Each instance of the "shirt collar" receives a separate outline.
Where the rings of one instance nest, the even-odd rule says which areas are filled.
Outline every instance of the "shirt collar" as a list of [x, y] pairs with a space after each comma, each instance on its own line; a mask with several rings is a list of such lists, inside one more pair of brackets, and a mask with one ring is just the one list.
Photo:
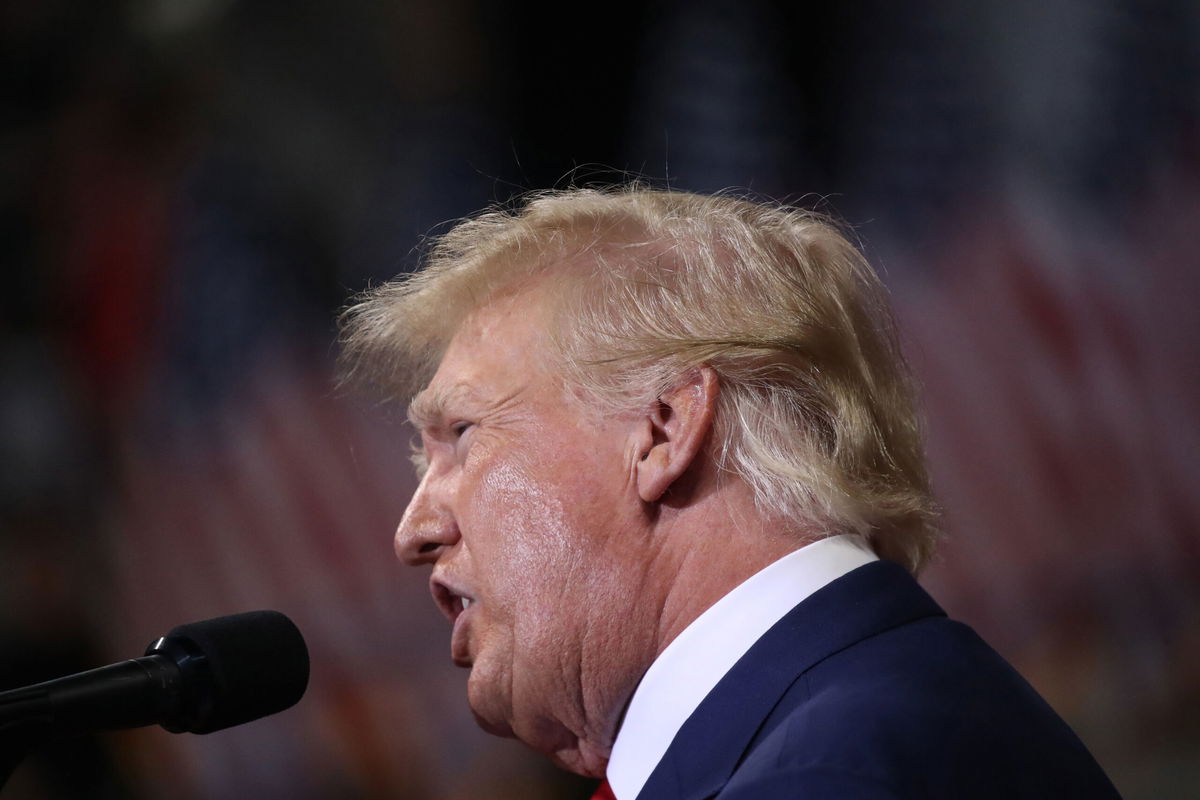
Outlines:
[[632, 697], [615, 740], [607, 769], [607, 778], [618, 800], [634, 800], [682, 725], [709, 692], [758, 639], [796, 605], [823, 586], [877, 558], [863, 538], [855, 535], [840, 535], [822, 539], [786, 555], [746, 580], [700, 615], [669, 644], [647, 670]]

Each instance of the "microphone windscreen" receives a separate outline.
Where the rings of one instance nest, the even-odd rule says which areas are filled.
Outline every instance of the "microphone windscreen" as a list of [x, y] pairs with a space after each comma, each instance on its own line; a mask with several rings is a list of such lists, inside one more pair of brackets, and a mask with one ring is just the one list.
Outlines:
[[309, 659], [307, 647], [299, 630], [287, 616], [275, 611], [264, 610], [236, 614], [179, 626], [171, 630], [163, 639], [187, 643], [189, 650], [203, 654], [213, 682], [213, 695], [200, 717], [192, 721], [187, 729], [194, 733], [208, 733], [254, 720], [290, 708], [304, 695], [309, 677]]

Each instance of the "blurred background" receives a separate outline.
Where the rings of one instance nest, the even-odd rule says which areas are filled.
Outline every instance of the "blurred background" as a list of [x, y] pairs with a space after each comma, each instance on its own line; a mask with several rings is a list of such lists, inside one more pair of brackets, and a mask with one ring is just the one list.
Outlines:
[[736, 188], [837, 213], [852, 225], [891, 288], [928, 407], [931, 458], [950, 536], [924, 584], [1019, 667], [1079, 732], [1127, 798], [1195, 798], [1200, 770], [1200, 238], [1200, 4], [1186, 0], [1009, 0], [815, 3], [616, 0], [583, 12], [568, 5], [457, 0], [5, 0], [0, 18], [0, 689], [139, 655], [150, 640], [182, 622], [265, 606], [287, 612], [306, 633], [314, 659], [310, 694], [293, 711], [209, 737], [173, 736], [154, 728], [59, 744], [28, 758], [3, 793], [4, 798], [577, 798], [588, 788], [510, 743], [477, 732], [465, 707], [465, 675], [448, 663], [448, 629], [428, 598], [425, 573], [402, 570], [392, 559], [390, 535], [412, 490], [407, 430], [382, 406], [332, 389], [336, 313], [353, 293], [415, 266], [419, 243], [452, 220], [531, 189], [641, 177], [653, 184], [702, 191]]

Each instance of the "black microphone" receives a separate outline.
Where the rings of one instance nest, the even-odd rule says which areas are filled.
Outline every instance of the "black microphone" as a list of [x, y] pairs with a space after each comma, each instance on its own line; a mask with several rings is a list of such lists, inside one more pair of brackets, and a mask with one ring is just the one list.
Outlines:
[[279, 612], [263, 610], [238, 614], [178, 626], [149, 646], [145, 656], [26, 687], [0, 693], [0, 739], [38, 738], [158, 724], [172, 732], [209, 733], [247, 722], [290, 708], [303, 696], [309, 679], [309, 658], [304, 639], [290, 619]]

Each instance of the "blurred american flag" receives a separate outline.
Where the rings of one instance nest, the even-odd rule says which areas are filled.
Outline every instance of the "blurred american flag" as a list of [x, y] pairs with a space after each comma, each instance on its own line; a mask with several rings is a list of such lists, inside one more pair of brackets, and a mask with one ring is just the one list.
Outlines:
[[927, 580], [957, 614], [973, 622], [1079, 725], [1104, 719], [1103, 728], [1089, 731], [1100, 743], [1127, 738], [1111, 721], [1151, 727], [1183, 698], [1200, 699], [1194, 668], [1200, 661], [1200, 498], [1194, 488], [1200, 465], [1200, 317], [1194, 309], [1200, 282], [1191, 251], [1200, 196], [1193, 185], [1179, 185], [1119, 231], [1080, 230], [1081, 220], [1061, 219], [1035, 197], [1003, 207], [971, 211], [971, 224], [937, 256], [936, 279], [901, 287], [898, 300], [910, 351], [922, 380], [929, 423], [931, 464], [950, 536]]

